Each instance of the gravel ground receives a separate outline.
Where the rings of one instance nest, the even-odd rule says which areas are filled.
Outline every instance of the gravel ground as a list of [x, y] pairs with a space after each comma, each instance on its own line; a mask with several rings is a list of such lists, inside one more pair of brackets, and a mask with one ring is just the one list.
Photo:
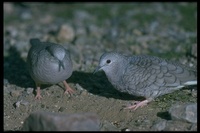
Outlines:
[[[42, 111], [66, 113], [93, 112], [97, 114], [101, 122], [101, 131], [142, 131], [155, 130], [153, 125], [161, 120], [171, 120], [166, 112], [173, 104], [178, 103], [197, 102], [197, 94], [193, 86], [192, 90], [187, 88], [157, 98], [146, 106], [135, 111], [125, 110], [122, 108], [134, 100], [140, 99], [123, 93], [116, 91], [107, 80], [105, 75], [102, 71], [96, 74], [91, 74], [97, 65], [100, 57], [105, 51], [112, 51], [114, 50], [128, 54], [146, 54], [153, 55], [172, 60], [180, 61], [180, 62], [196, 69], [197, 59], [197, 3], [93, 3], [72, 3], [4, 3], [4, 86], [4, 130], [9, 131], [16, 131], [21, 129], [25, 119], [32, 112], [40, 110]], [[26, 57], [30, 48], [29, 39], [37, 37], [43, 41], [49, 41], [61, 44], [69, 50], [73, 61], [73, 74], [67, 81], [71, 87], [76, 91], [76, 95], [72, 96], [67, 95], [63, 95], [64, 90], [63, 84], [42, 86], [42, 92], [43, 100], [34, 100], [35, 93], [34, 89], [35, 85], [27, 70], [26, 63]], [[192, 123], [181, 124], [176, 121], [171, 127], [165, 130], [198, 130]]]

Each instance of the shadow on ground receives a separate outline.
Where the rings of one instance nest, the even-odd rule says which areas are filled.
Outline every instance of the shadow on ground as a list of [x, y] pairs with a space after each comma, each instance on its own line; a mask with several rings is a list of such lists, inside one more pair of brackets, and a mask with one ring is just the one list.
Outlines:
[[20, 57], [20, 53], [17, 51], [15, 47], [10, 47], [9, 52], [8, 50], [9, 56], [5, 57], [4, 58], [4, 79], [7, 79], [10, 84], [15, 84], [17, 86], [26, 88], [29, 87], [34, 87], [34, 82], [31, 78], [28, 72], [27, 66], [25, 61]]
[[166, 120], [171, 120], [171, 116], [168, 111], [166, 112], [158, 112], [157, 115], [159, 117]]
[[[91, 73], [84, 72], [78, 71], [74, 71], [72, 75], [67, 81], [70, 83], [74, 83], [74, 84], [78, 83], [80, 85], [89, 92], [95, 95], [103, 96], [108, 98], [112, 98], [126, 100], [141, 100], [144, 98], [135, 97], [131, 95], [124, 93], [122, 93], [113, 88], [114, 87], [110, 84], [105, 75], [104, 72], [99, 72], [95, 74]], [[15, 47], [10, 47], [9, 51], [9, 56], [5, 57], [4, 58], [4, 78], [7, 79], [10, 84], [14, 84], [17, 86], [21, 87], [26, 88], [30, 87], [35, 88], [35, 84], [30, 75], [29, 74], [26, 62], [20, 57], [20, 53], [17, 51]], [[43, 85], [42, 84], [41, 89], [45, 89], [47, 87], [52, 85]]]
[[106, 75], [101, 71], [95, 74], [91, 73], [89, 73], [78, 71], [74, 71], [71, 77], [67, 80], [69, 83], [73, 83], [75, 84], [77, 83], [89, 92], [95, 95], [103, 96], [107, 98], [112, 98], [126, 100], [141, 100], [145, 98], [136, 97], [125, 93], [122, 93], [118, 91], [115, 89], [114, 88], [107, 79]]

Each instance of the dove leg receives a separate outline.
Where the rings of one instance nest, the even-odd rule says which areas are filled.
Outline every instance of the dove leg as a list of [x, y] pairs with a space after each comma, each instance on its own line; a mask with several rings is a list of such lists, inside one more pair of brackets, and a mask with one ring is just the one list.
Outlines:
[[151, 102], [148, 100], [144, 100], [142, 101], [137, 101], [134, 105], [126, 107], [125, 109], [131, 109], [135, 110], [139, 107], [143, 107], [143, 106], [147, 105], [147, 103]]
[[66, 89], [64, 93], [65, 95], [66, 93], [73, 94], [74, 92], [75, 91], [71, 89], [65, 80], [64, 79], [63, 83]]
[[38, 84], [36, 83], [37, 90], [36, 91], [37, 95], [36, 93], [35, 99], [41, 99], [42, 98], [40, 90], [40, 84]]

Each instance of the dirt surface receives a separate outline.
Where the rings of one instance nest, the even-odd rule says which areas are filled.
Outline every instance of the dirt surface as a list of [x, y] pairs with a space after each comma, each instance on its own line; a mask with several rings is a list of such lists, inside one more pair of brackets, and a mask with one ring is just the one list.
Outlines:
[[[51, 112], [69, 113], [82, 112], [92, 112], [96, 113], [101, 121], [101, 131], [108, 131], [114, 130], [119, 131], [129, 130], [136, 131], [146, 131], [150, 130], [154, 123], [162, 119], [171, 120], [167, 112], [171, 105], [176, 103], [197, 102], [197, 98], [196, 93], [187, 88], [157, 98], [146, 106], [139, 108], [135, 111], [122, 109], [135, 100], [142, 100], [140, 98], [121, 93], [114, 89], [107, 79], [103, 72], [93, 73], [100, 57], [105, 51], [111, 51], [116, 50], [128, 54], [144, 54], [155, 55], [164, 58], [178, 61], [196, 69], [197, 59], [197, 7], [196, 3], [128, 3], [124, 4], [116, 3], [109, 3], [105, 4], [99, 3], [75, 3], [70, 3], [4, 3], [4, 101], [4, 130], [8, 131], [10, 130], [15, 131], [20, 130], [26, 117], [32, 112], [40, 110]], [[42, 85], [42, 100], [35, 100], [35, 85], [27, 70], [26, 61], [27, 53], [30, 48], [29, 39], [35, 37], [39, 38], [43, 41], [51, 41], [61, 44], [69, 50], [73, 61], [73, 67], [74, 71], [71, 77], [66, 80], [72, 88], [76, 91], [76, 95], [64, 95], [64, 87], [62, 83], [55, 85]], [[191, 124], [186, 123], [184, 130], [190, 130]]]

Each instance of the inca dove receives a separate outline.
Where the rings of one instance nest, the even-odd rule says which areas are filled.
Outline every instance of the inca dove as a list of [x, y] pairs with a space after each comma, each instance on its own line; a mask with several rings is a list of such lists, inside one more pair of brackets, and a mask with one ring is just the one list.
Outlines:
[[72, 69], [72, 62], [70, 58], [69, 52], [62, 46], [54, 43], [46, 42], [42, 42], [38, 39], [30, 39], [30, 42], [32, 46], [28, 54], [27, 60], [29, 72], [34, 81], [35, 81], [37, 89], [37, 94], [35, 98], [38, 99], [42, 98], [40, 94], [40, 85], [43, 84], [56, 84], [62, 81], [63, 81], [64, 84], [66, 89], [65, 93], [70, 92], [68, 93], [73, 93], [74, 91], [70, 88], [65, 80], [71, 76], [73, 70]]
[[162, 95], [170, 93], [183, 87], [189, 85], [197, 84], [197, 75], [196, 71], [192, 69], [181, 64], [170, 61], [156, 57], [152, 56], [147, 56], [143, 55], [137, 56], [126, 56], [116, 52], [109, 52], [102, 55], [99, 62], [99, 66], [96, 68], [95, 72], [102, 70], [104, 71], [108, 79], [115, 88], [120, 91], [128, 93], [132, 95], [138, 96], [142, 96], [147, 99], [127, 108], [136, 110], [139, 106], [144, 106], [155, 98]]

